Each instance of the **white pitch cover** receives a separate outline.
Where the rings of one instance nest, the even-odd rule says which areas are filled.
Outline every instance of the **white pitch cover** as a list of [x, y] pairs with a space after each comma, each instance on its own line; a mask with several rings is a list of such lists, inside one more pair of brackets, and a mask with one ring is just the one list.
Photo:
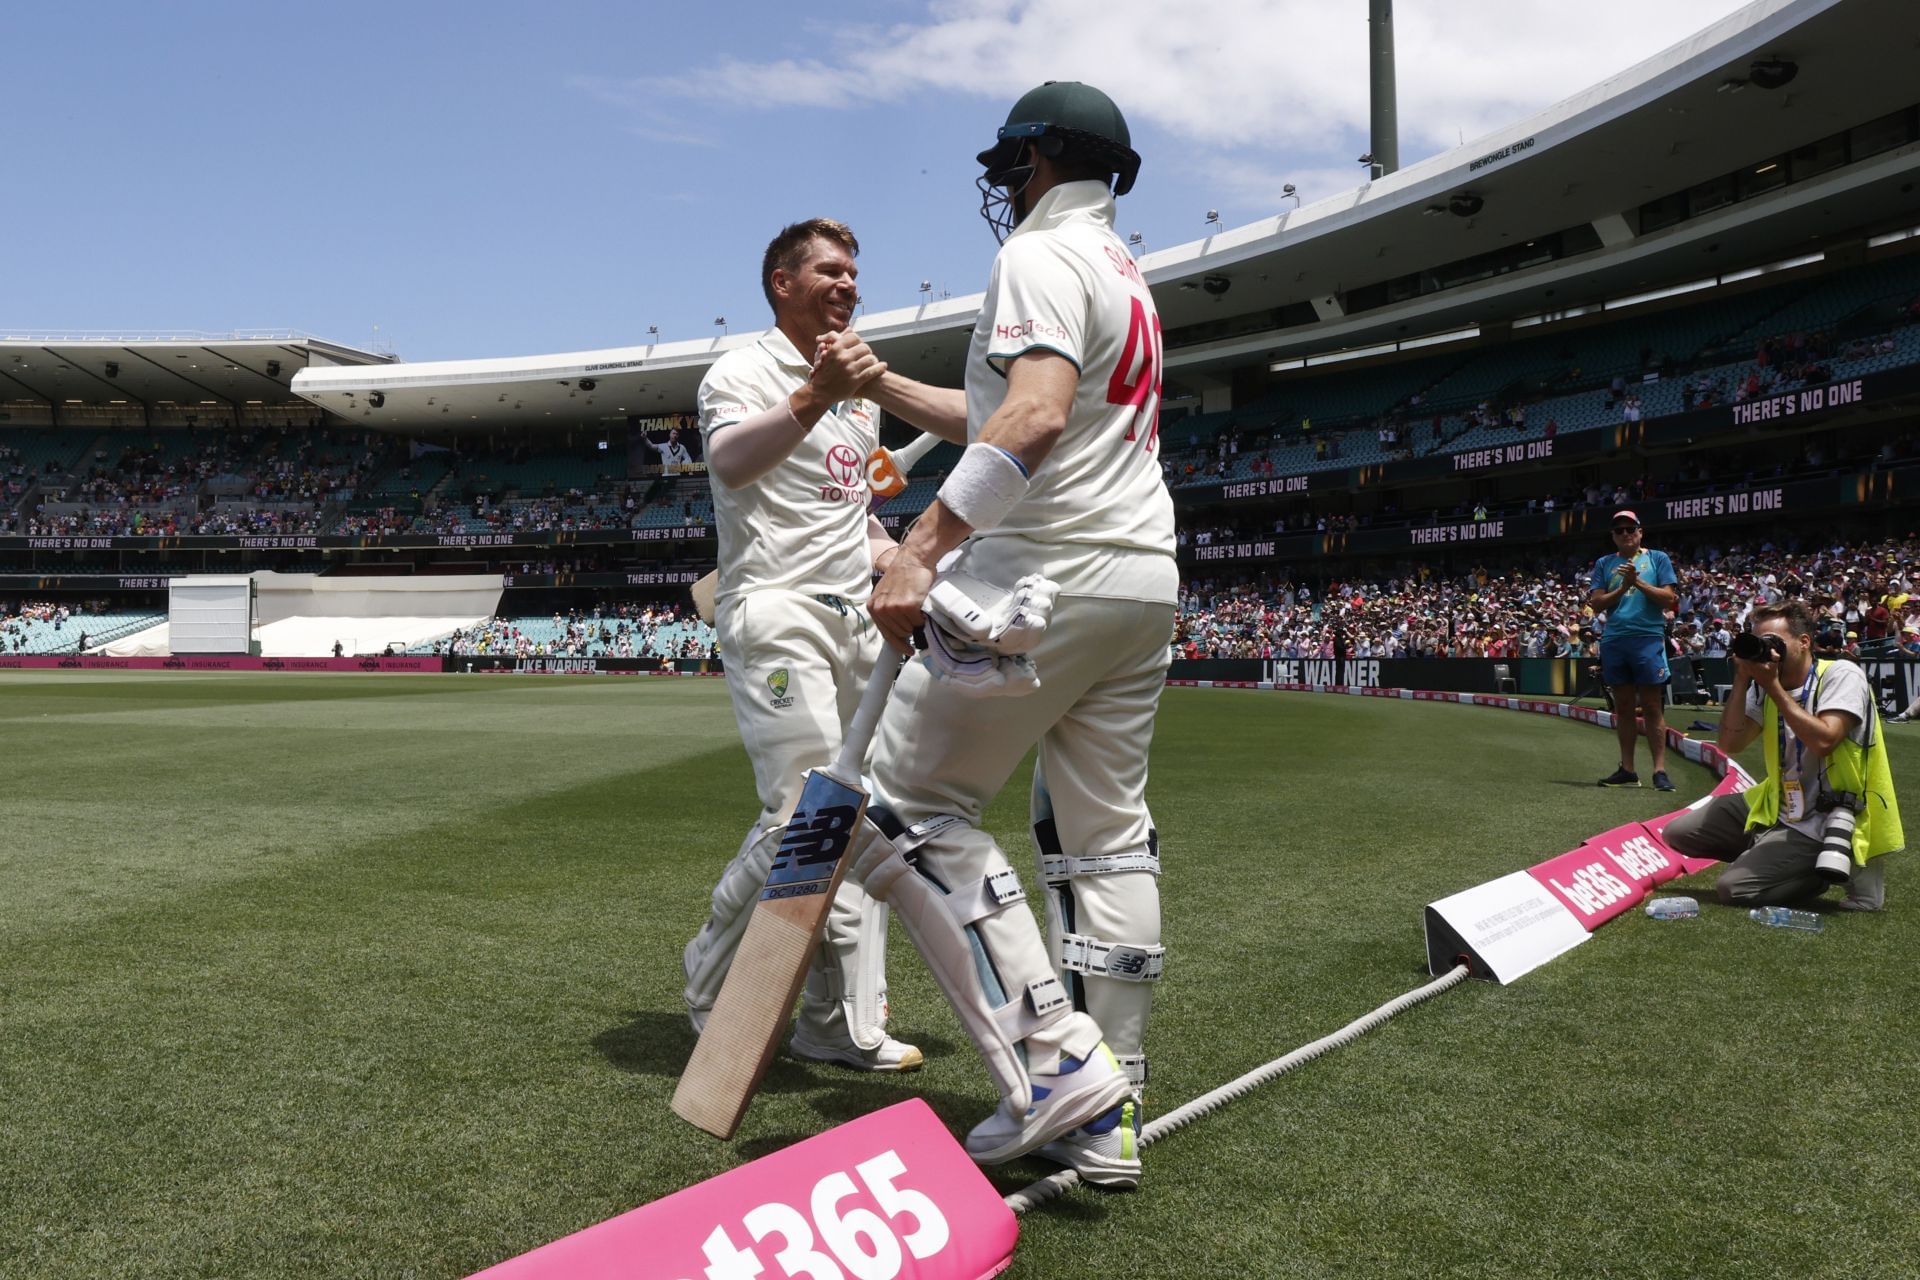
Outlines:
[[1425, 915], [1430, 971], [1440, 974], [1453, 966], [1457, 944], [1463, 944], [1477, 977], [1489, 974], [1503, 986], [1586, 941], [1591, 936], [1574, 914], [1524, 869], [1455, 894], [1428, 905]]

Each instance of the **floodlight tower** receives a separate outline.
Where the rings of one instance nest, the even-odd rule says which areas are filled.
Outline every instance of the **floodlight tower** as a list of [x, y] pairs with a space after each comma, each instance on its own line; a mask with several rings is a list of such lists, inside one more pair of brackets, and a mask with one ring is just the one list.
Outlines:
[[1371, 177], [1378, 178], [1398, 170], [1397, 102], [1392, 15], [1392, 0], [1370, 0], [1370, 77]]

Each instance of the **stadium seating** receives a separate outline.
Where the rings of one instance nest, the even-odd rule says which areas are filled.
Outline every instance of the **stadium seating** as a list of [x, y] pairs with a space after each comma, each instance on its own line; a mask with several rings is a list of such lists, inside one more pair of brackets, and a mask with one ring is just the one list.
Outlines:
[[648, 657], [667, 659], [684, 656], [707, 657], [713, 654], [718, 639], [711, 626], [691, 616], [681, 617], [679, 610], [655, 606], [650, 609], [633, 608], [625, 619], [612, 612], [599, 617], [542, 615], [495, 617], [481, 626], [438, 635], [413, 645], [407, 652], [421, 654], [447, 652], [457, 655], [488, 654], [509, 656]]
[[[1385, 457], [1375, 430], [1385, 420], [1402, 424], [1404, 446], [1423, 454], [1540, 438], [1551, 421], [1557, 433], [1595, 429], [1622, 420], [1615, 389], [1639, 397], [1642, 418], [1684, 411], [1690, 386], [1711, 388], [1717, 403], [1729, 402], [1749, 375], [1762, 368], [1759, 346], [1770, 335], [1821, 333], [1836, 351], [1868, 338], [1892, 348], [1826, 363], [1835, 376], [1875, 372], [1920, 360], [1920, 332], [1907, 309], [1920, 290], [1920, 254], [1891, 261], [1862, 265], [1813, 281], [1793, 282], [1560, 335], [1525, 338], [1469, 356], [1434, 356], [1391, 365], [1293, 380], [1236, 410], [1187, 416], [1166, 425], [1167, 457], [1175, 485], [1203, 485], [1251, 478], [1269, 460], [1274, 473], [1300, 473], [1379, 461]], [[1225, 432], [1242, 436], [1241, 452], [1219, 468], [1215, 441]], [[1525, 427], [1515, 430], [1500, 412], [1509, 404], [1524, 405]], [[1489, 403], [1489, 419], [1474, 425], [1472, 408]], [[1324, 458], [1310, 442], [1313, 436], [1329, 437]], [[1303, 420], [1311, 424], [1311, 436], [1296, 435]]]
[[75, 613], [65, 617], [33, 616], [33, 611], [0, 619], [0, 652], [27, 654], [73, 653], [84, 633], [89, 650], [165, 621], [166, 612], [150, 610], [122, 610], [97, 613]]

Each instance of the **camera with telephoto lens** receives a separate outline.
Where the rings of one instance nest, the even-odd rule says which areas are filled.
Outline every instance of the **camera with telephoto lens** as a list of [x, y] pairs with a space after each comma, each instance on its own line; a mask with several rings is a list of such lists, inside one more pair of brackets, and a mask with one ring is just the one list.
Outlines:
[[1827, 813], [1821, 847], [1815, 862], [1815, 874], [1830, 884], [1844, 884], [1849, 880], [1854, 866], [1853, 839], [1861, 806], [1859, 797], [1851, 793], [1833, 793], [1823, 797], [1816, 807]]
[[1787, 653], [1785, 644], [1778, 636], [1770, 634], [1763, 635], [1748, 631], [1735, 635], [1729, 648], [1733, 657], [1750, 662], [1760, 663], [1783, 661]]

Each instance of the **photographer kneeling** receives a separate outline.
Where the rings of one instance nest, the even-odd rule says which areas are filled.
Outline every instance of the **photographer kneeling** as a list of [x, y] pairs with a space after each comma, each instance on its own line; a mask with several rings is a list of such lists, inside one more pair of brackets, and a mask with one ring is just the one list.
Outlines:
[[1880, 856], [1903, 847], [1903, 832], [1871, 688], [1863, 671], [1851, 661], [1814, 658], [1815, 616], [1805, 603], [1793, 601], [1753, 609], [1750, 632], [1734, 638], [1734, 679], [1719, 728], [1718, 746], [1731, 756], [1762, 737], [1767, 775], [1745, 793], [1721, 796], [1673, 820], [1665, 829], [1665, 842], [1686, 855], [1730, 862], [1715, 888], [1725, 904], [1788, 904], [1811, 898], [1837, 882], [1849, 886], [1842, 909], [1876, 911], [1884, 905], [1884, 866]]

